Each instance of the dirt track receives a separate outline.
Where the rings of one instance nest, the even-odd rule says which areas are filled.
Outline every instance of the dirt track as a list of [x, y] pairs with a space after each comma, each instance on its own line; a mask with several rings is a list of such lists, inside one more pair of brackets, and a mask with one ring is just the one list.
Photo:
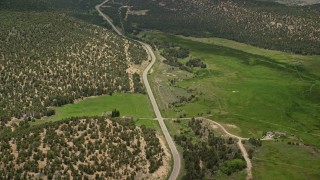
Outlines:
[[212, 123], [218, 126], [224, 133], [233, 138], [239, 139], [238, 140], [237, 144], [240, 149], [243, 156], [247, 164], [247, 178], [248, 180], [253, 179], [252, 172], [252, 163], [249, 157], [248, 156], [247, 150], [245, 148], [242, 142], [242, 140], [248, 140], [248, 138], [239, 137], [239, 136], [229, 133], [222, 125], [217, 122], [214, 121], [210, 119], [200, 118], [198, 119], [204, 119], [211, 122]]

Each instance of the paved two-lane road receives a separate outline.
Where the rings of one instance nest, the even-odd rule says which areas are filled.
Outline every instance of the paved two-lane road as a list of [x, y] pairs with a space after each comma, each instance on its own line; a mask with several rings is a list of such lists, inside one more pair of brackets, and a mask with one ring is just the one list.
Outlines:
[[180, 168], [180, 157], [176, 147], [170, 135], [164, 122], [164, 120], [159, 109], [152, 91], [149, 84], [147, 77], [148, 72], [151, 68], [155, 62], [156, 58], [153, 51], [150, 46], [144, 43], [140, 42], [148, 51], [149, 53], [147, 54], [151, 55], [152, 61], [144, 71], [143, 74], [143, 80], [153, 107], [155, 113], [158, 120], [163, 133], [170, 148], [173, 158], [173, 169], [169, 178], [171, 180], [175, 180], [179, 174]]
[[100, 6], [102, 6], [110, 0], [107, 0], [105, 1], [100, 4], [96, 5], [95, 9], [96, 7], [96, 9], [99, 13], [104, 19], [105, 20], [110, 24], [113, 29], [118, 35], [123, 36], [123, 35], [116, 27], [112, 22], [112, 21], [107, 15], [102, 12], [100, 8], [102, 7]]
[[[175, 180], [179, 174], [180, 170], [180, 156], [175, 145], [173, 140], [168, 131], [163, 118], [160, 111], [155, 99], [155, 98], [149, 84], [147, 76], [149, 71], [154, 64], [156, 60], [156, 57], [151, 47], [147, 44], [140, 41], [134, 40], [136, 41], [143, 45], [143, 46], [147, 51], [148, 55], [150, 56], [152, 61], [151, 62], [144, 71], [143, 74], [143, 81], [147, 91], [147, 93], [152, 104], [154, 112], [155, 112], [156, 116], [156, 118], [159, 122], [162, 131], [168, 144], [172, 154], [173, 158], [173, 168], [171, 174], [169, 178], [171, 180]], [[100, 9], [101, 5], [102, 6], [110, 0], [107, 0], [102, 3], [96, 6], [96, 9], [99, 13], [112, 27], [116, 32], [118, 34], [122, 36], [124, 36], [114, 25], [109, 17], [103, 13]]]

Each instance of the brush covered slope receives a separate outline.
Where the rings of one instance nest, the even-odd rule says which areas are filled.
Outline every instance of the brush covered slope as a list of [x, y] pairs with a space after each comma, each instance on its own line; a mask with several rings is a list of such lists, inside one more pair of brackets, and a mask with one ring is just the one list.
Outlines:
[[141, 64], [142, 61], [147, 60], [147, 55], [144, 49], [135, 42], [120, 37], [100, 27], [75, 18], [61, 12], [53, 11], [17, 11], [1, 10], [0, 35], [0, 119], [3, 124], [10, 120], [11, 117], [22, 118], [39, 118], [43, 116], [54, 114], [53, 110], [46, 108], [50, 106], [59, 106], [70, 103], [79, 98], [107, 94], [111, 94], [115, 92], [143, 92], [143, 87], [138, 74], [128, 70], [132, 64]]
[[31, 126], [26, 122], [21, 122], [21, 126], [13, 132], [5, 132], [1, 133], [0, 148], [0, 177], [7, 179], [24, 179], [28, 178], [43, 179], [81, 179], [85, 178], [94, 179], [126, 179], [158, 177], [163, 165], [164, 151], [154, 130], [144, 127], [136, 127], [133, 121], [126, 119], [109, 119], [105, 117], [82, 117], [80, 118], [74, 118], [63, 121], [35, 126]]
[[153, 1], [137, 0], [133, 0], [128, 3], [123, 5], [129, 5], [124, 21], [126, 31], [131, 32], [141, 29], [155, 29], [167, 32], [193, 36], [211, 37], [215, 36], [234, 40], [269, 49], [273, 49], [304, 54], [320, 54], [320, 18], [319, 5], [312, 5], [304, 7], [291, 7], [271, 2], [264, 2], [252, 0], [177, 0], [157, 0]]
[[175, 142], [181, 147], [183, 151], [184, 167], [185, 173], [182, 179], [217, 179], [219, 174], [223, 174], [229, 176], [236, 174], [243, 170], [247, 167], [246, 163], [242, 155], [240, 150], [237, 145], [237, 140], [231, 138], [225, 137], [218, 135], [216, 126], [212, 125], [209, 121], [205, 121], [201, 119], [194, 119], [194, 118], [186, 122], [182, 122], [179, 120], [174, 121], [172, 126], [176, 126], [180, 127], [180, 130], [174, 137]]

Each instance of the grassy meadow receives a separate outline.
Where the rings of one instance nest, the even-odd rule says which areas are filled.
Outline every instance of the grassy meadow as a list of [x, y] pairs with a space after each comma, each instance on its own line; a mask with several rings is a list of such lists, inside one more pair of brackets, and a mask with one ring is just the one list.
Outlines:
[[59, 107], [54, 107], [56, 114], [52, 116], [44, 118], [35, 122], [35, 124], [50, 121], [56, 121], [71, 117], [84, 116], [100, 116], [106, 112], [110, 112], [114, 109], [120, 110], [120, 116], [127, 116], [135, 118], [144, 117], [149, 118], [153, 118], [154, 116], [150, 102], [148, 96], [140, 94], [122, 94], [118, 93], [111, 96], [101, 96], [89, 98], [79, 101], [73, 104], [70, 104]]
[[[160, 93], [158, 100], [164, 116], [169, 117], [179, 117], [182, 113], [189, 117], [203, 115], [223, 123], [234, 124], [240, 128], [239, 135], [246, 137], [261, 137], [263, 131], [281, 131], [295, 134], [302, 138], [303, 143], [308, 143], [320, 146], [319, 138], [320, 134], [320, 75], [319, 56], [307, 56], [295, 55], [282, 52], [262, 49], [228, 40], [215, 38], [207, 39], [181, 37], [162, 33], [152, 32], [147, 32], [143, 37], [149, 40], [156, 39], [190, 49], [191, 56], [200, 57], [207, 65], [207, 69], [193, 68], [193, 76], [178, 69], [159, 63], [154, 67], [155, 71], [150, 77], [153, 82], [153, 90]], [[174, 108], [168, 108], [167, 104], [171, 101], [174, 101], [181, 93], [196, 95], [196, 99], [190, 102]], [[179, 81], [173, 86], [168, 83], [173, 77]], [[181, 59], [182, 63], [187, 59]]]
[[264, 141], [262, 147], [258, 149], [254, 156], [253, 161], [253, 176], [257, 179], [264, 180], [273, 179], [278, 180], [276, 179], [282, 180], [286, 179], [290, 180], [297, 179], [319, 179], [320, 175], [320, 152], [312, 147], [298, 146], [294, 145], [290, 145], [284, 142]]

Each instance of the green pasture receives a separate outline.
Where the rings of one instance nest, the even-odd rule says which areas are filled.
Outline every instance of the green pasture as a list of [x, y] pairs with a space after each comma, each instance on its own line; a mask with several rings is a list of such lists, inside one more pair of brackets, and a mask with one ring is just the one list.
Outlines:
[[282, 180], [289, 179], [287, 180], [302, 179], [320, 179], [320, 152], [312, 147], [304, 146], [302, 145], [298, 146], [294, 145], [290, 145], [284, 142], [264, 141], [262, 146], [255, 153], [253, 159], [253, 177], [256, 179], [266, 180], [271, 179], [278, 180]]
[[[172, 118], [184, 114], [188, 117], [199, 116], [208, 116], [217, 121], [225, 123], [234, 124], [241, 129], [239, 135], [246, 137], [261, 137], [263, 131], [282, 131], [295, 134], [303, 139], [303, 143], [308, 143], [320, 145], [320, 75], [319, 56], [305, 56], [290, 54], [282, 52], [266, 50], [227, 40], [214, 38], [210, 39], [188, 38], [154, 32], [145, 33], [144, 38], [150, 40], [155, 39], [174, 44], [190, 49], [191, 56], [199, 57], [209, 66], [205, 69], [193, 68], [194, 76], [192, 77], [183, 75], [176, 69], [169, 68], [154, 72], [151, 76], [163, 78], [160, 88], [167, 87], [166, 97], [170, 97], [177, 98], [178, 91], [184, 91], [193, 90], [190, 94], [196, 95], [196, 99], [178, 107], [169, 108], [164, 105], [161, 106], [164, 116]], [[168, 81], [174, 77], [166, 76], [164, 72], [169, 72], [174, 75], [179, 81], [173, 86], [168, 86]], [[154, 90], [156, 92], [156, 87], [152, 81]]]
[[114, 109], [120, 110], [120, 116], [127, 116], [135, 118], [139, 118], [143, 117], [148, 118], [153, 118], [154, 114], [152, 109], [151, 104], [147, 95], [137, 94], [123, 94], [117, 93], [110, 96], [101, 96], [89, 98], [80, 101], [72, 104], [65, 105], [61, 107], [54, 107], [56, 114], [52, 116], [41, 119], [43, 120], [38, 120], [34, 123], [40, 123], [50, 121], [56, 121], [61, 120], [66, 118], [82, 116], [100, 116], [106, 112], [110, 112]]

